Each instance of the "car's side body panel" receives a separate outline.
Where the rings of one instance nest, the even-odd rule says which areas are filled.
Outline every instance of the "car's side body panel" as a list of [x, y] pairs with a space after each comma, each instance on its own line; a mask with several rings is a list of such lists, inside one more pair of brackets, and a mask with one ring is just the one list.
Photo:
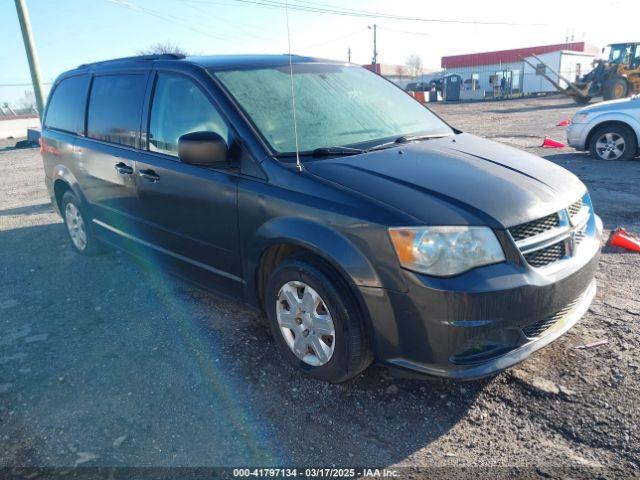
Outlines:
[[[384, 284], [391, 288], [401, 290], [405, 288], [390, 242], [386, 226], [396, 222], [409, 223], [415, 220], [382, 204], [373, 205], [368, 198], [317, 178], [305, 171], [300, 173], [290, 166], [279, 165], [268, 160], [263, 165], [271, 181], [267, 182], [246, 178], [240, 178], [238, 194], [239, 216], [239, 231], [247, 290], [247, 300], [254, 303], [257, 299], [255, 272], [265, 251], [275, 244], [290, 244], [306, 248], [324, 258], [343, 274], [350, 284], [380, 287]], [[289, 187], [279, 186], [288, 182]]]
[[58, 210], [58, 200], [55, 196], [54, 186], [57, 182], [61, 182], [67, 187], [72, 189], [79, 198], [84, 199], [84, 194], [81, 189], [75, 176], [66, 163], [65, 159], [75, 156], [74, 147], [76, 140], [75, 136], [67, 133], [54, 131], [54, 130], [43, 129], [40, 142], [46, 182], [49, 189], [53, 205]]
[[640, 100], [635, 98], [628, 98], [628, 99], [605, 102], [592, 106], [586, 107], [578, 111], [576, 115], [585, 113], [589, 113], [586, 121], [581, 121], [578, 123], [572, 123], [567, 129], [567, 140], [569, 145], [581, 151], [588, 150], [589, 146], [590, 135], [600, 126], [609, 122], [618, 122], [627, 125], [634, 131], [639, 148], [640, 146]]

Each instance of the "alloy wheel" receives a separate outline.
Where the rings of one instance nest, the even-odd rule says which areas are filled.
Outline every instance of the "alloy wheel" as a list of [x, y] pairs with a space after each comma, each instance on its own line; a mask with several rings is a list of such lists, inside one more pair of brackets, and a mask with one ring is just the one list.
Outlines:
[[296, 357], [306, 363], [313, 366], [322, 366], [329, 362], [333, 355], [335, 344], [335, 329], [332, 317], [324, 301], [314, 289], [302, 281], [290, 281], [280, 288], [276, 305], [276, 317], [282, 334], [287, 344]]
[[606, 160], [614, 160], [621, 157], [625, 150], [625, 141], [623, 137], [616, 133], [606, 133], [600, 136], [596, 142], [596, 151], [599, 157]]
[[76, 248], [81, 251], [85, 250], [87, 243], [87, 238], [84, 221], [78, 208], [72, 203], [67, 203], [65, 210], [65, 221], [71, 240]]

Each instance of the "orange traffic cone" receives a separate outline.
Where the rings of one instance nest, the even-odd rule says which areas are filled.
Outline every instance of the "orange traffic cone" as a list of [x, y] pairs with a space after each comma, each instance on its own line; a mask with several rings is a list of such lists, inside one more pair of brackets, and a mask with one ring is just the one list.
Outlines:
[[568, 119], [566, 119], [561, 121], [556, 125], [559, 126], [564, 127], [570, 125], [571, 123], [572, 122]]
[[622, 228], [618, 227], [615, 231], [611, 233], [608, 243], [609, 246], [613, 246], [620, 247], [633, 252], [640, 252], [640, 239], [633, 236], [628, 233]]
[[542, 147], [545, 148], [564, 148], [566, 145], [562, 143], [552, 139], [545, 137], [543, 141]]

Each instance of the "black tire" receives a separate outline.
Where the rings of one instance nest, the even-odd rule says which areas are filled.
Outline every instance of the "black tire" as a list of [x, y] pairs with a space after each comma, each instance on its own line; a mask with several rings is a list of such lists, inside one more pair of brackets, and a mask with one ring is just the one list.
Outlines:
[[[94, 232], [94, 227], [84, 205], [72, 191], [68, 190], [63, 195], [60, 204], [60, 209], [65, 225], [65, 229], [71, 245], [72, 249], [77, 253], [85, 255], [95, 255], [102, 252], [104, 248], [97, 238]], [[70, 205], [78, 212], [83, 224], [86, 240], [83, 246], [78, 244], [72, 236], [69, 226], [72, 222], [70, 213], [72, 212]]]
[[609, 100], [618, 99], [627, 97], [629, 89], [627, 81], [622, 77], [617, 76], [608, 79], [603, 86], [603, 100]]
[[[322, 380], [334, 383], [346, 381], [359, 373], [369, 366], [372, 361], [372, 355], [362, 315], [348, 284], [325, 262], [310, 254], [300, 254], [287, 258], [277, 266], [266, 283], [264, 304], [271, 330], [278, 349], [287, 362], [304, 373]], [[278, 323], [276, 311], [280, 289], [288, 282], [303, 282], [319, 294], [326, 306], [332, 318], [335, 330], [335, 336], [333, 353], [327, 363], [317, 366], [311, 365], [300, 359], [290, 348]]]
[[[604, 160], [629, 160], [633, 158], [637, 150], [637, 140], [635, 135], [631, 128], [623, 125], [611, 125], [597, 128], [591, 137], [589, 147], [590, 153], [593, 158]], [[611, 133], [613, 139], [622, 138], [624, 141], [624, 146], [619, 156], [615, 158], [604, 150], [598, 147], [598, 142], [601, 141], [602, 137]]]
[[582, 104], [587, 104], [591, 101], [592, 97], [588, 97], [576, 96], [577, 97], [573, 97], [574, 101], [578, 104], [584, 105]]

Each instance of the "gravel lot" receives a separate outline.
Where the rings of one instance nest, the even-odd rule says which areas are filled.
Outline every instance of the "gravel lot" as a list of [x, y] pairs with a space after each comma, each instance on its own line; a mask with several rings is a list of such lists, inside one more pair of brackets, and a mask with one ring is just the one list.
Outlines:
[[[347, 384], [329, 385], [301, 376], [280, 360], [261, 317], [239, 305], [221, 299], [115, 252], [89, 259], [75, 255], [69, 248], [62, 223], [49, 207], [38, 150], [0, 151], [0, 331], [0, 466], [170, 466], [253, 465], [446, 467], [453, 466], [485, 467], [467, 474], [496, 476], [510, 467], [533, 476], [558, 477], [562, 468], [571, 470], [570, 477], [634, 476], [640, 466], [640, 255], [604, 250], [598, 275], [599, 293], [587, 316], [567, 334], [520, 365], [488, 380], [465, 383], [448, 381], [396, 379], [386, 370], [375, 366]], [[435, 110], [456, 127], [540, 154], [576, 173], [588, 186], [607, 230], [622, 225], [640, 234], [640, 161], [602, 163], [568, 149], [546, 150], [539, 148], [544, 134], [563, 141], [563, 129], [554, 125], [577, 110], [570, 100], [555, 98], [469, 104], [436, 105]], [[608, 343], [585, 350], [574, 347], [601, 340]], [[437, 470], [444, 478], [465, 472], [461, 470]], [[401, 476], [420, 475], [416, 470], [405, 469]]]

